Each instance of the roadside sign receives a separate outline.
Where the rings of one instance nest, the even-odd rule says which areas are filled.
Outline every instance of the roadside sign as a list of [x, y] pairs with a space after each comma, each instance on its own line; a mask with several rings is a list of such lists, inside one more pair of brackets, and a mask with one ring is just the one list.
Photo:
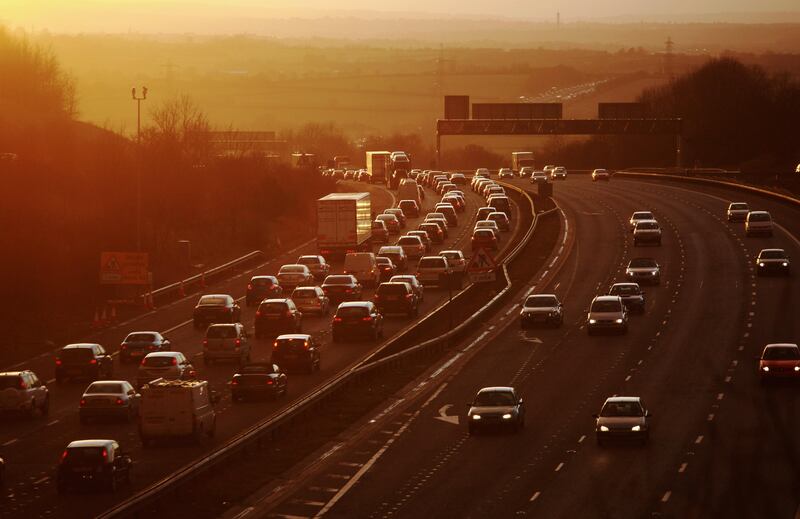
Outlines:
[[470, 280], [475, 283], [480, 282], [492, 282], [496, 280], [495, 272], [497, 265], [495, 261], [485, 248], [479, 248], [471, 257], [467, 267], [467, 271], [469, 275]]
[[107, 284], [130, 285], [147, 285], [149, 281], [148, 271], [149, 261], [149, 257], [148, 253], [129, 252], [101, 252], [100, 263], [100, 284]]
[[467, 272], [487, 272], [496, 270], [497, 265], [495, 261], [485, 248], [479, 248], [472, 256], [467, 267]]

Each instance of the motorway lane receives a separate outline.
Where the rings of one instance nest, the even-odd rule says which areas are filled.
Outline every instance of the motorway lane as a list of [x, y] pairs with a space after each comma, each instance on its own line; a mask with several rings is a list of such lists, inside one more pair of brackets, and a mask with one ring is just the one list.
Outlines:
[[[576, 297], [589, 300], [596, 277], [585, 271], [587, 264], [610, 263], [606, 253], [581, 254], [609, 233], [592, 226], [591, 219], [616, 210], [618, 223], [636, 209], [653, 208], [666, 228], [663, 250], [647, 249], [667, 265], [663, 287], [649, 290], [648, 314], [633, 319], [630, 342], [622, 338], [605, 341], [601, 352], [584, 337], [570, 343], [570, 333], [581, 333], [573, 328], [547, 350], [550, 337], [541, 332], [543, 357], [519, 352], [519, 334], [513, 328], [492, 344], [430, 405], [433, 410], [446, 403], [462, 406], [482, 384], [521, 383], [528, 408], [528, 429], [520, 436], [496, 436], [467, 439], [462, 429], [445, 432], [452, 425], [431, 418], [414, 424], [363, 480], [330, 511], [329, 515], [429, 515], [504, 516], [520, 513], [545, 517], [646, 516], [665, 498], [669, 504], [668, 482], [679, 474], [692, 474], [683, 458], [710, 443], [709, 436], [698, 434], [712, 413], [732, 398], [716, 388], [731, 382], [730, 369], [739, 344], [750, 315], [751, 275], [740, 239], [753, 257], [768, 242], [790, 247], [785, 236], [758, 242], [735, 236], [739, 230], [720, 221], [723, 203], [666, 187], [619, 181], [598, 185], [572, 179], [567, 183], [557, 183], [557, 196], [569, 215], [578, 215], [578, 281], [566, 299], [568, 322], [574, 321], [569, 309]], [[652, 443], [644, 449], [623, 447], [599, 449], [593, 445], [591, 417], [608, 394], [633, 392], [643, 395], [655, 414]], [[771, 415], [778, 430], [787, 432], [795, 400]], [[796, 495], [783, 485], [775, 489], [786, 503], [780, 514], [785, 517]], [[767, 312], [786, 324], [786, 306], [772, 307], [764, 301]], [[714, 472], [726, 472], [725, 481], [744, 472], [731, 463]], [[563, 269], [559, 284], [569, 286], [570, 268]], [[704, 487], [708, 475], [695, 480], [693, 488]], [[706, 485], [712, 495], [726, 485]], [[779, 334], [796, 333], [796, 318], [789, 329]], [[752, 365], [736, 364], [752, 376]], [[590, 396], [591, 406], [573, 400]], [[772, 449], [784, 455], [795, 447]], [[680, 517], [689, 507], [666, 515]], [[721, 508], [706, 507], [699, 517]], [[720, 495], [716, 506], [727, 501]]]
[[[4, 506], [0, 514], [17, 514], [34, 509], [43, 512], [49, 507], [49, 513], [67, 512], [72, 496], [60, 501], [38, 499], [52, 491], [52, 468], [64, 445], [70, 440], [85, 437], [112, 437], [120, 440], [128, 448], [132, 447], [138, 478], [134, 487], [141, 488], [149, 479], [175, 469], [206, 450], [206, 446], [180, 445], [175, 448], [155, 450], [155, 455], [139, 450], [135, 425], [121, 424], [93, 424], [81, 427], [77, 422], [76, 404], [86, 384], [76, 383], [52, 388], [51, 415], [39, 421], [19, 420], [4, 423], [0, 431], [0, 444], [9, 466], [7, 471], [11, 488], [5, 494], [8, 507]], [[362, 343], [344, 343], [335, 347], [323, 347], [322, 372], [310, 376], [290, 377], [290, 393], [292, 398], [310, 390], [372, 350], [374, 345]], [[225, 391], [225, 397], [219, 406], [218, 434], [213, 444], [218, 444], [243, 428], [275, 412], [287, 402], [232, 405]], [[225, 384], [234, 370], [234, 366], [216, 365], [204, 368], [198, 354], [203, 333], [183, 325], [170, 334], [176, 347], [194, 358], [202, 377], [208, 378], [215, 387], [225, 388]], [[445, 245], [435, 250], [463, 247], [469, 238], [476, 208], [484, 205], [481, 198], [468, 192], [468, 212], [462, 213], [460, 227], [453, 229]], [[304, 322], [304, 331], [327, 335], [331, 317], [311, 317]], [[443, 290], [427, 290], [425, 301], [421, 307], [422, 316], [444, 300]], [[410, 324], [411, 320], [389, 316], [385, 329], [387, 338]], [[266, 341], [254, 341], [253, 359], [268, 358], [270, 347]], [[135, 376], [135, 366], [117, 366], [115, 377], [131, 379]], [[242, 294], [246, 277], [227, 283], [229, 293]], [[96, 511], [103, 509], [114, 501], [112, 497], [100, 496]], [[251, 327], [254, 309], [243, 308], [244, 321]], [[431, 207], [439, 197], [428, 189], [425, 207]], [[279, 264], [268, 270], [261, 270], [256, 273], [274, 273]], [[116, 344], [130, 330], [120, 330]], [[512, 233], [506, 233], [505, 245], [509, 244]], [[408, 230], [416, 226], [416, 219], [409, 223]], [[207, 292], [222, 291], [215, 287]], [[243, 286], [232, 289], [232, 283]], [[164, 459], [164, 452], [169, 452], [168, 459]], [[67, 507], [55, 505], [67, 502]], [[373, 291], [366, 291], [369, 298]]]

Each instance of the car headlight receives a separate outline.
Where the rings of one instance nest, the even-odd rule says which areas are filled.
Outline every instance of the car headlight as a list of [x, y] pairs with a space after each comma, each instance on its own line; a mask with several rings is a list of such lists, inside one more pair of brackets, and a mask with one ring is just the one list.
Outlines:
[[795, 366], [794, 369], [795, 372], [800, 371], [800, 366]]
[[631, 271], [626, 271], [626, 275], [631, 276], [632, 276], [635, 274]]
[[511, 419], [512, 417], [513, 416], [509, 413], [507, 413], [501, 416], [503, 417], [501, 418], [506, 419]]
[[599, 429], [602, 432], [608, 432], [609, 430], [609, 428], [607, 426], [603, 425], [601, 425]]
[[653, 276], [655, 276], [659, 273], [656, 271], [655, 271], [651, 272], [652, 277]]
[[782, 265], [784, 267], [788, 267], [789, 265], [789, 263], [787, 262], [783, 262]]
[[475, 420], [479, 420], [481, 419], [481, 415], [477, 414], [473, 414], [475, 415], [472, 415], [472, 419]]
[[623, 319], [619, 318], [618, 320], [617, 318], [615, 322], [618, 324], [622, 324], [623, 323]]
[[636, 432], [640, 431], [641, 429], [642, 428], [638, 425], [631, 427], [631, 431]]
[[763, 267], [766, 265], [762, 262], [760, 262], [759, 265], [759, 267]]
[[596, 324], [597, 321], [594, 319], [589, 319], [589, 324]]
[[765, 372], [769, 372], [769, 367], [767, 366], [763, 366], [762, 369]]

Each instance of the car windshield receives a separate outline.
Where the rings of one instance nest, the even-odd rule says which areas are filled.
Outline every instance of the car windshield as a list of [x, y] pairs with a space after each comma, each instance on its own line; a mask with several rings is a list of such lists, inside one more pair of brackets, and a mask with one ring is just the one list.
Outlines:
[[318, 257], [312, 256], [308, 257], [302, 257], [299, 259], [298, 264], [307, 265], [316, 265], [321, 264], [321, 262]]
[[147, 356], [143, 361], [143, 365], [149, 367], [167, 367], [173, 365], [173, 361], [175, 361], [175, 357], [167, 356]]
[[785, 252], [780, 250], [763, 250], [759, 255], [759, 259], [785, 259]]
[[658, 266], [655, 260], [651, 258], [635, 258], [630, 261], [629, 266], [631, 268], [653, 268]]
[[329, 285], [348, 285], [352, 284], [352, 278], [349, 276], [341, 275], [336, 276], [329, 276], [325, 279], [324, 284]]
[[422, 230], [417, 230], [419, 231], [411, 231], [407, 234], [411, 236], [416, 236], [423, 240], [423, 241], [428, 238], [428, 234], [427, 232]]
[[86, 464], [95, 465], [104, 463], [105, 456], [104, 455], [105, 449], [102, 447], [75, 447], [66, 449], [65, 457], [63, 458], [63, 462], [67, 464]]
[[730, 205], [730, 209], [733, 210], [748, 210], [749, 206], [745, 203], [734, 203]]
[[423, 224], [420, 226], [420, 230], [427, 232], [429, 231], [436, 235], [438, 228], [439, 227], [435, 224]]
[[653, 216], [651, 212], [635, 212], [632, 217], [633, 220], [644, 220], [653, 219]]
[[382, 215], [378, 215], [377, 219], [383, 221], [396, 221], [397, 219], [398, 218], [394, 215], [390, 214], [380, 214]]
[[383, 230], [385, 229], [385, 225], [382, 221], [372, 222], [372, 228], [376, 230]]
[[85, 392], [85, 394], [118, 394], [123, 392], [123, 388], [122, 384], [118, 383], [100, 382], [95, 382], [90, 385]]
[[597, 300], [592, 303], [591, 310], [593, 312], [621, 312], [621, 307], [619, 301]]
[[263, 314], [279, 314], [284, 312], [288, 309], [286, 303], [282, 302], [270, 302], [266, 303], [262, 303], [259, 307], [257, 311]]
[[392, 266], [392, 263], [390, 258], [384, 257], [376, 257], [376, 264], [380, 265], [391, 266]]
[[276, 341], [277, 345], [276, 349], [301, 350], [305, 348], [306, 342], [305, 338], [283, 338]]
[[512, 393], [505, 391], [485, 391], [479, 393], [476, 397], [473, 405], [482, 407], [491, 406], [511, 406], [515, 405], [515, 399]]
[[155, 342], [156, 338], [155, 334], [149, 333], [132, 333], [126, 338], [126, 342]]
[[613, 285], [610, 291], [610, 295], [636, 295], [640, 294], [640, 288], [636, 285]]
[[398, 276], [393, 276], [390, 280], [390, 282], [402, 282], [407, 283], [411, 285], [415, 284], [416, 280], [416, 277], [409, 275], [400, 275]]
[[405, 285], [401, 283], [392, 283], [388, 284], [382, 284], [378, 287], [377, 294], [380, 295], [402, 295], [407, 293], [407, 289]]
[[603, 407], [600, 416], [605, 417], [642, 417], [644, 414], [641, 405], [635, 401], [614, 401], [612, 402], [607, 402]]
[[425, 257], [420, 260], [418, 266], [420, 268], [444, 268], [446, 264], [444, 258]]
[[207, 331], [207, 338], [235, 338], [237, 335], [235, 326], [224, 325], [222, 326], [217, 325], [209, 327]]
[[476, 227], [479, 228], [489, 228], [493, 229], [496, 227], [496, 223], [494, 221], [490, 221], [482, 220], [484, 221], [479, 221], [476, 223]]
[[94, 358], [94, 354], [91, 348], [70, 348], [69, 349], [65, 349], [60, 352], [59, 356], [62, 360], [75, 361], [82, 361]]
[[19, 389], [22, 383], [21, 377], [16, 375], [4, 375], [0, 377], [0, 390], [9, 389]]
[[494, 233], [490, 230], [486, 229], [479, 229], [474, 232], [474, 237], [481, 238], [489, 238], [494, 237]]
[[491, 212], [487, 217], [487, 219], [494, 221], [499, 221], [497, 220], [503, 221], [507, 220], [507, 216], [503, 213], [497, 212]]
[[224, 306], [227, 304], [227, 300], [225, 297], [217, 296], [204, 296], [200, 298], [199, 305], [203, 305]]
[[305, 272], [305, 270], [304, 266], [298, 265], [292, 265], [288, 266], [282, 266], [279, 273], [301, 273]]
[[292, 294], [292, 298], [301, 299], [310, 298], [314, 298], [318, 296], [315, 290], [310, 288], [303, 288], [294, 290]]
[[643, 221], [645, 222], [640, 222], [636, 224], [636, 229], [639, 230], [655, 230], [660, 228], [656, 222], [651, 222]]
[[769, 221], [771, 216], [767, 213], [755, 213], [751, 212], [748, 216], [748, 220], [752, 222], [755, 221]]
[[273, 280], [270, 278], [254, 278], [251, 280], [251, 284], [258, 287], [267, 287], [273, 285]]
[[336, 313], [337, 317], [354, 317], [367, 316], [369, 312], [366, 307], [358, 306], [350, 306], [344, 307], [338, 309]]
[[785, 346], [783, 347], [772, 347], [766, 348], [763, 354], [763, 359], [770, 360], [795, 360], [800, 359], [800, 350], [796, 347]]
[[536, 295], [534, 296], [529, 296], [526, 300], [524, 306], [529, 308], [548, 307], [554, 307], [558, 305], [557, 297], [549, 295]]
[[400, 245], [413, 245], [417, 246], [420, 245], [420, 241], [419, 237], [405, 236], [406, 237], [401, 237], [398, 241], [399, 246]]

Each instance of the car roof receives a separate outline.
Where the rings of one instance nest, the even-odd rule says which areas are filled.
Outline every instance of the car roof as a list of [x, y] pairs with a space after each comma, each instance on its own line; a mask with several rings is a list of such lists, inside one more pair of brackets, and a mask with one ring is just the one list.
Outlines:
[[382, 246], [379, 250], [379, 254], [381, 254], [381, 251], [392, 252], [398, 252], [403, 250], [400, 246], [393, 245], [391, 246]]
[[478, 392], [478, 393], [489, 392], [513, 392], [515, 391], [513, 387], [503, 386], [490, 386], [492, 387], [487, 387], [481, 388]]
[[274, 340], [279, 340], [283, 339], [290, 340], [309, 340], [312, 338], [311, 334], [281, 334]]
[[177, 355], [181, 354], [181, 352], [175, 351], [162, 351], [160, 352], [152, 352], [147, 354], [146, 357], [173, 357]]
[[641, 211], [636, 211], [632, 214], [635, 216], [635, 215], [652, 214], [652, 211], [648, 210], [639, 210]]
[[105, 439], [88, 439], [84, 440], [79, 440], [73, 441], [68, 444], [67, 448], [84, 448], [95, 447], [93, 448], [102, 447], [104, 448], [112, 446], [115, 442], [115, 440]]
[[595, 296], [594, 301], [620, 301], [620, 296], [608, 295]]
[[797, 344], [791, 343], [774, 343], [770, 344], [767, 344], [764, 349], [775, 348], [791, 348], [800, 349]]
[[65, 345], [62, 349], [64, 350], [69, 349], [84, 349], [93, 348], [100, 345], [96, 343], [74, 343], [72, 344]]
[[[307, 258], [311, 258], [318, 259], [322, 257], [319, 255], [301, 255], [299, 259]], [[273, 277], [271, 276], [260, 276], [261, 277]], [[258, 277], [258, 276], [254, 276], [254, 277]]]
[[401, 281], [390, 281], [388, 282], [384, 282], [380, 283], [379, 288], [382, 286], [387, 285], [391, 286], [398, 285], [409, 286], [407, 282]]
[[617, 286], [622, 287], [631, 286], [635, 286], [640, 288], [639, 284], [634, 282], [621, 282], [617, 283], [613, 283], [612, 288]]
[[208, 327], [235, 327], [241, 323], [213, 323]]
[[413, 279], [413, 280], [417, 280], [416, 276], [411, 274], [400, 274], [396, 275], [393, 275], [390, 281], [396, 279], [406, 280], [406, 279], [410, 281]]
[[765, 249], [762, 249], [759, 254], [767, 252], [779, 252], [785, 254], [785, 250], [781, 248], [769, 248]]
[[753, 211], [749, 211], [749, 214], [767, 214], [768, 216], [769, 212], [767, 211], [760, 210], [757, 210]]
[[613, 402], [641, 402], [641, 397], [635, 396], [614, 396], [606, 399], [606, 403]]
[[462, 255], [463, 255], [463, 252], [460, 250], [443, 250], [439, 252], [439, 255], [450, 253], [456, 253]]
[[21, 371], [16, 371], [0, 372], [0, 376], [19, 376], [25, 373], [27, 373], [31, 371], [29, 370], [23, 370]]
[[129, 382], [125, 380], [97, 380], [92, 382], [91, 382], [89, 386], [87, 386], [87, 388], [94, 384], [114, 383], [123, 384], [129, 384]]
[[658, 222], [657, 220], [653, 218], [648, 218], [650, 219], [641, 219], [637, 220], [636, 224], [647, 223], [653, 223], [658, 224]]
[[371, 306], [371, 302], [365, 301], [351, 301], [347, 302], [340, 303], [339, 308], [346, 308], [350, 307], [365, 308]]
[[262, 305], [264, 303], [285, 303], [291, 299], [289, 298], [274, 298], [270, 299], [266, 299], [262, 301]]

